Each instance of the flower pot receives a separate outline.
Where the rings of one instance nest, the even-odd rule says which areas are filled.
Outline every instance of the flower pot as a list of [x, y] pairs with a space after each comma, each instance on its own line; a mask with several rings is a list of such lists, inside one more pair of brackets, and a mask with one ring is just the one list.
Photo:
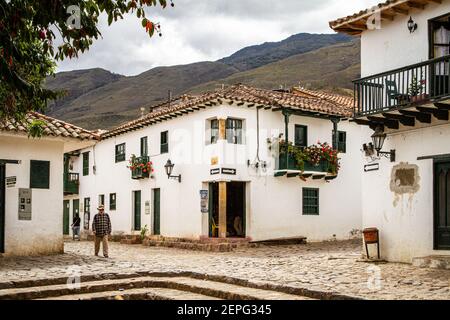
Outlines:
[[416, 95], [411, 97], [411, 102], [414, 103], [415, 103], [429, 99], [428, 98], [428, 94], [419, 94], [421, 95]]

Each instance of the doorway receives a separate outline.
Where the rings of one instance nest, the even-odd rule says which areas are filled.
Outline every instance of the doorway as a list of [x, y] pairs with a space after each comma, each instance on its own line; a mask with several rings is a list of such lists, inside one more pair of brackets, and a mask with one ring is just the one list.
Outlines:
[[[246, 238], [246, 182], [226, 182], [226, 219], [227, 237], [232, 238]], [[219, 229], [219, 183], [210, 183], [209, 190], [209, 236], [213, 238], [219, 236], [218, 227]]]
[[136, 231], [140, 231], [141, 229], [141, 191], [135, 191], [133, 192], [134, 204], [134, 230]]
[[6, 204], [5, 206], [6, 180], [6, 168], [5, 164], [0, 163], [0, 253], [4, 253], [5, 251], [5, 214], [6, 216], [5, 210]]
[[437, 162], [435, 165], [434, 181], [435, 179], [434, 196], [435, 207], [434, 210], [435, 221], [434, 228], [434, 243], [435, 250], [450, 250], [450, 162]]
[[63, 235], [69, 235], [70, 233], [70, 201], [68, 200], [64, 200], [63, 203]]
[[153, 231], [152, 229], [153, 235], [159, 235], [161, 234], [160, 229], [160, 189], [153, 189], [153, 198], [152, 196], [153, 202]]

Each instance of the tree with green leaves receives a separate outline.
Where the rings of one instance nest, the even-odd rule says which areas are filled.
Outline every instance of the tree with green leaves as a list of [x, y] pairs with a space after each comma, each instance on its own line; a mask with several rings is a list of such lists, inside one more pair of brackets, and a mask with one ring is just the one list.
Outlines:
[[161, 35], [160, 26], [146, 18], [145, 9], [158, 6], [165, 8], [168, 4], [174, 6], [172, 0], [16, 0], [0, 0], [0, 120], [8, 118], [20, 119], [30, 111], [44, 111], [47, 101], [57, 98], [57, 93], [43, 88], [43, 82], [47, 76], [54, 74], [56, 62], [67, 58], [71, 59], [86, 51], [101, 34], [97, 26], [101, 15], [107, 15], [109, 25], [129, 14], [136, 15], [141, 21], [143, 27], [150, 37], [157, 33]]

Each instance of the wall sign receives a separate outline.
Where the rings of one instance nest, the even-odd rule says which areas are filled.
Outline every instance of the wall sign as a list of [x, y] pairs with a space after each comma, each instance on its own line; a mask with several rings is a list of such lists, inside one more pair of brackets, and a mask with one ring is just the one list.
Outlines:
[[209, 191], [207, 190], [200, 190], [201, 208], [201, 212], [203, 213], [207, 213], [209, 212], [208, 203], [208, 199]]
[[13, 177], [6, 177], [6, 186], [7, 188], [11, 188], [15, 187], [17, 182], [17, 177], [15, 176], [11, 176]]
[[146, 215], [150, 215], [151, 211], [150, 210], [150, 201], [145, 201], [145, 213]]
[[216, 169], [211, 169], [210, 172], [211, 175], [215, 175], [220, 174], [220, 168], [214, 168]]
[[18, 219], [21, 220], [25, 220], [30, 221], [32, 217], [32, 193], [31, 189], [21, 189], [23, 188], [19, 189], [18, 210]]
[[226, 168], [222, 168], [221, 170], [222, 174], [231, 175], [235, 175], [237, 174], [237, 170], [235, 169]]
[[366, 165], [364, 166], [364, 170], [365, 172], [378, 171], [379, 169], [379, 164], [377, 163], [373, 164]]

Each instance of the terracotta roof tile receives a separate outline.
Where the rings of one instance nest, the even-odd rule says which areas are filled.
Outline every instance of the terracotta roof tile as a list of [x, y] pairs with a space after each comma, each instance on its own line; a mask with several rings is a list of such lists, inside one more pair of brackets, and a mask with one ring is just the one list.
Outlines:
[[60, 120], [46, 116], [36, 112], [31, 112], [26, 115], [24, 119], [20, 121], [14, 120], [6, 120], [0, 123], [0, 131], [9, 131], [28, 134], [28, 125], [37, 120], [41, 120], [45, 123], [43, 129], [44, 133], [48, 136], [73, 138], [81, 140], [93, 140], [101, 138], [99, 135], [92, 132]]
[[150, 125], [158, 121], [169, 119], [176, 116], [180, 116], [189, 111], [197, 110], [214, 101], [223, 100], [252, 104], [281, 109], [286, 108], [327, 116], [344, 117], [349, 117], [352, 113], [352, 103], [348, 103], [347, 97], [342, 98], [334, 95], [324, 93], [313, 95], [313, 91], [307, 91], [311, 94], [304, 96], [297, 94], [267, 90], [241, 85], [234, 85], [227, 88], [194, 96], [185, 95], [168, 102], [151, 107], [153, 111], [138, 119], [126, 123], [110, 131], [102, 133], [101, 137], [106, 138], [118, 135]]

